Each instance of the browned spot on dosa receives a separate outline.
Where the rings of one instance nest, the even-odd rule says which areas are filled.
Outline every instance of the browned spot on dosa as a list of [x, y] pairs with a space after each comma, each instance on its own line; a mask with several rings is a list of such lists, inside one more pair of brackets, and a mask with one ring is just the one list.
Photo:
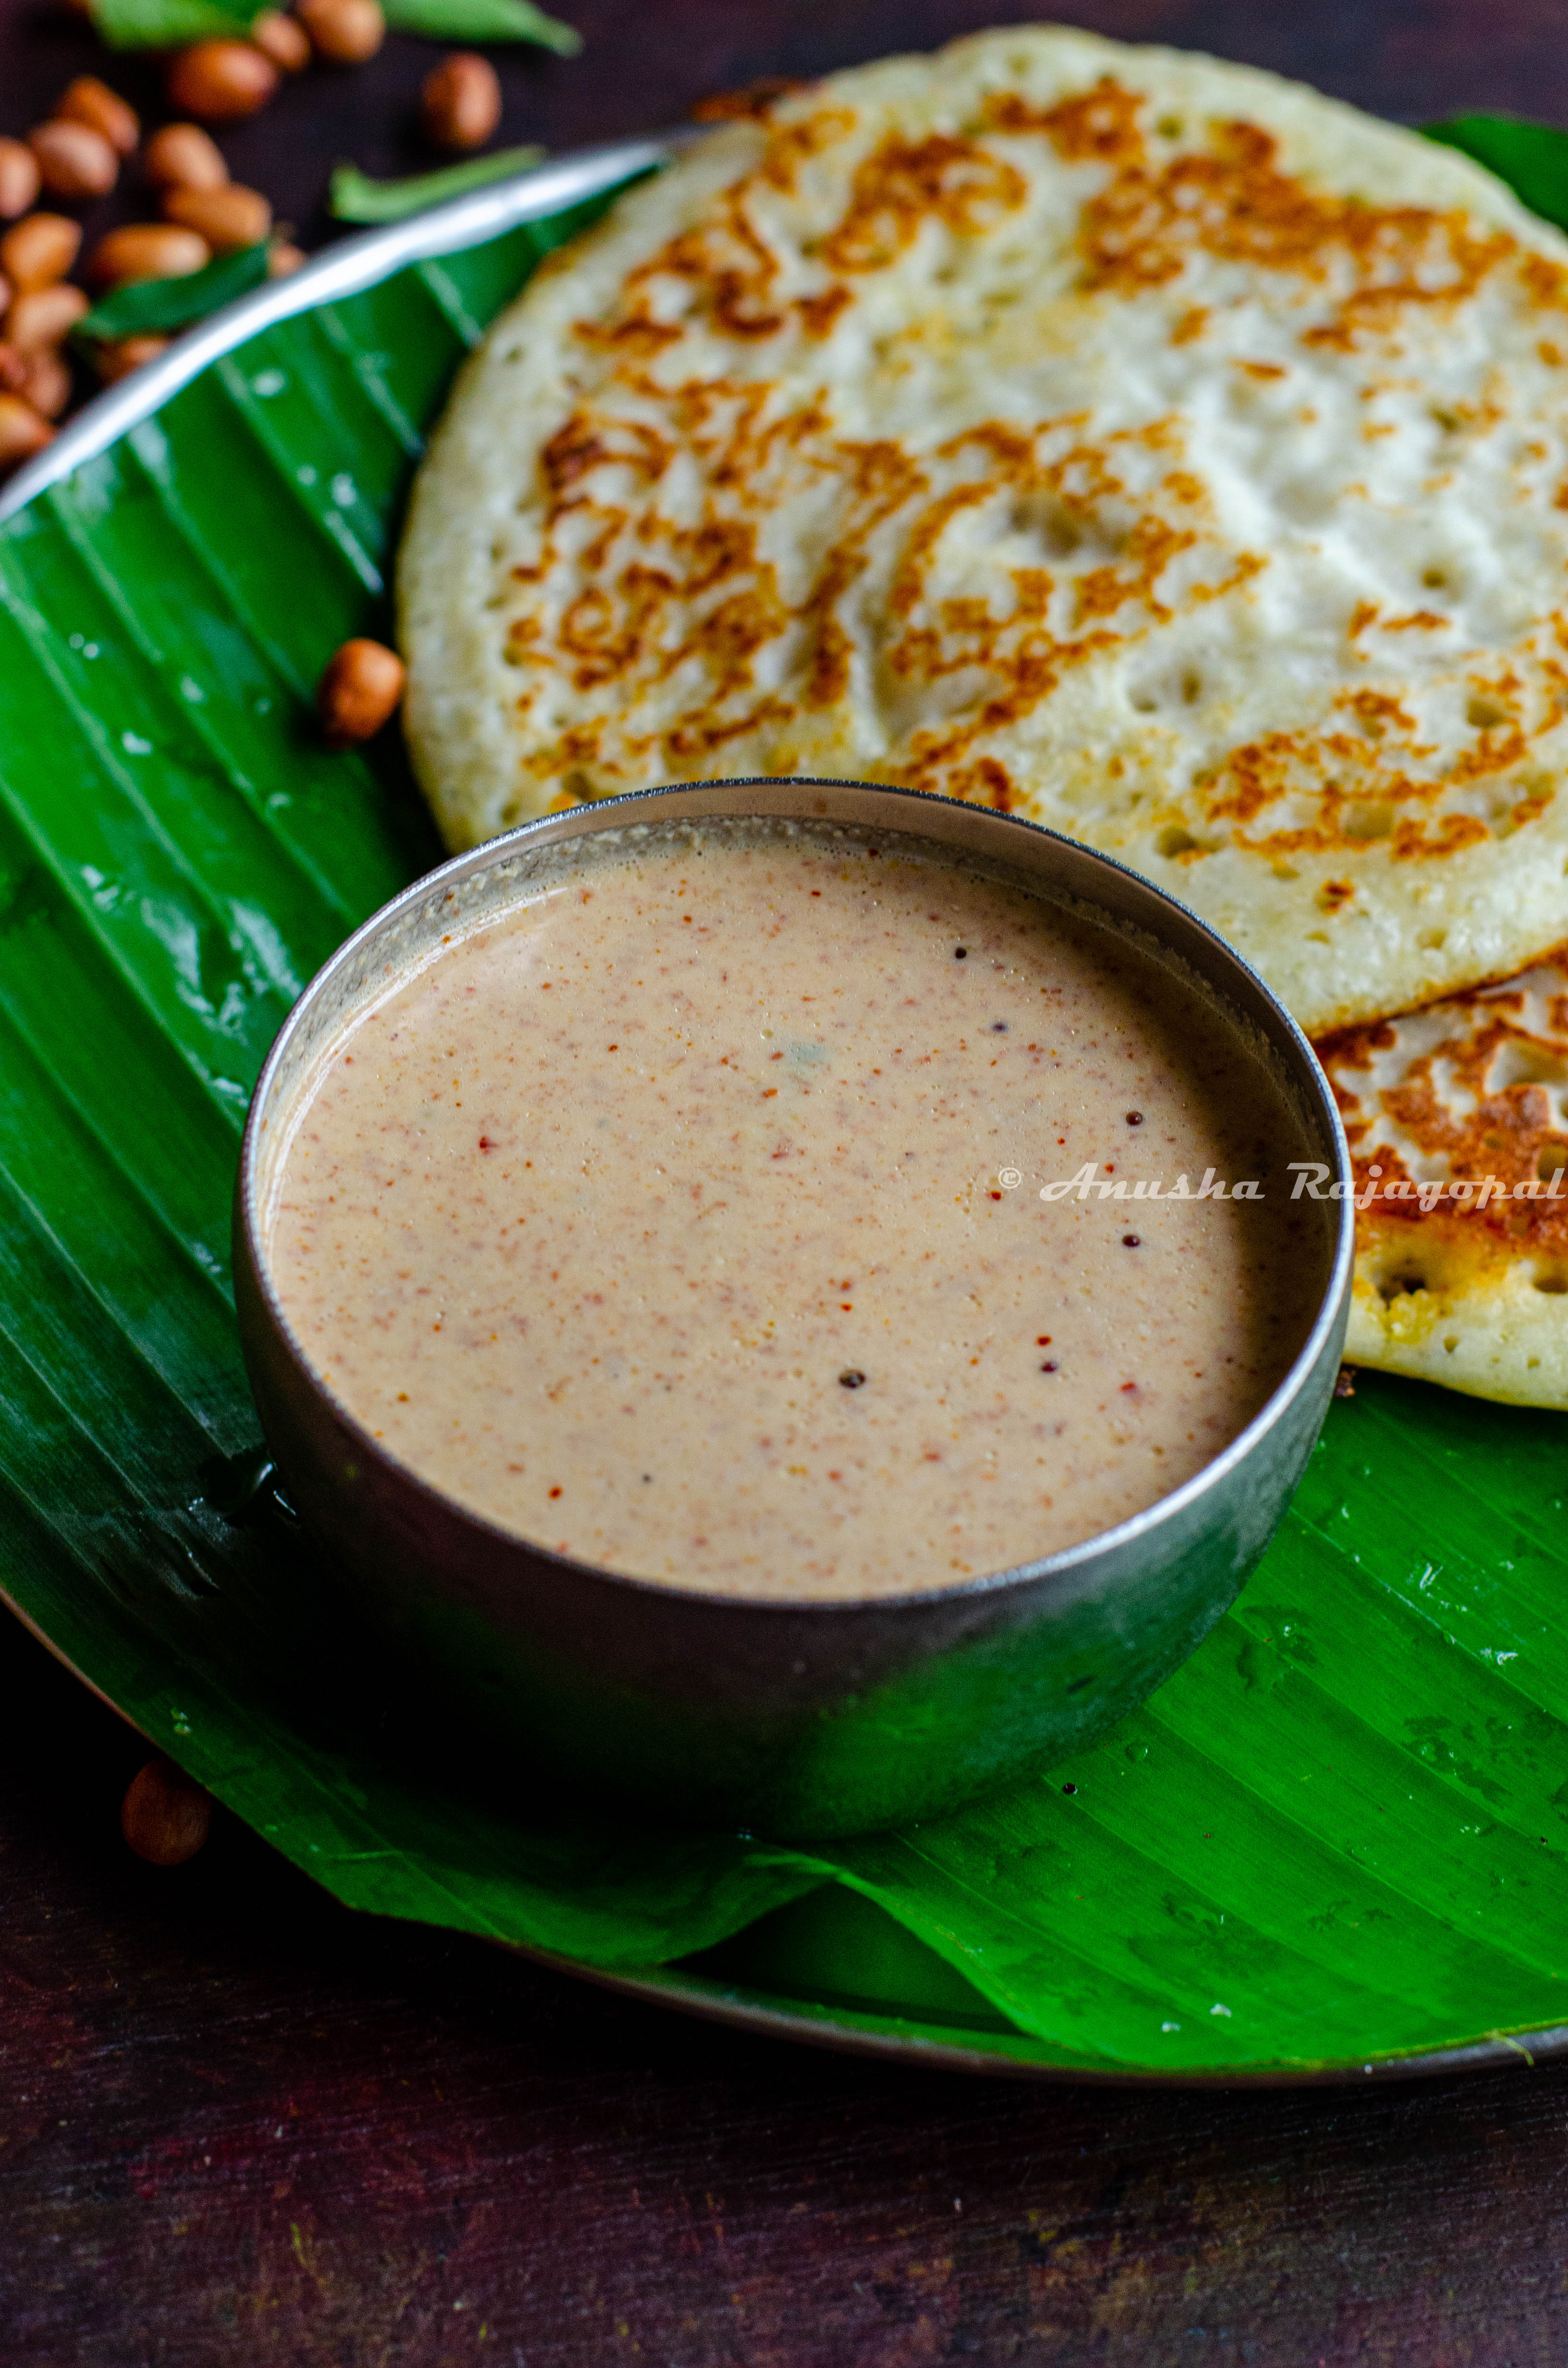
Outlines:
[[[1342, 1109], [1359, 1193], [1376, 1188], [1376, 1198], [1358, 1218], [1362, 1235], [1384, 1244], [1431, 1239], [1471, 1264], [1506, 1254], [1568, 1257], [1568, 1130], [1554, 1106], [1568, 1082], [1568, 945], [1563, 945], [1517, 978], [1447, 999], [1423, 1012], [1337, 1031], [1316, 1047]], [[1479, 1188], [1461, 1208], [1451, 1190], [1423, 1210], [1419, 1185], [1484, 1185], [1489, 1178], [1507, 1190], [1483, 1202]]]

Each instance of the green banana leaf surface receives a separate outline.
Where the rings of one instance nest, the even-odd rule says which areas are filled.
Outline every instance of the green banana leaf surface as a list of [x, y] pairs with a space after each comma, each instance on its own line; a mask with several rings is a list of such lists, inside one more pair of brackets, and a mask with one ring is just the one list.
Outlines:
[[[361, 754], [328, 755], [312, 727], [312, 689], [326, 655], [351, 632], [388, 633], [387, 576], [412, 471], [460, 359], [544, 250], [580, 224], [565, 216], [398, 276], [262, 333], [0, 529], [0, 1586], [31, 1625], [171, 1756], [343, 1901], [647, 1977], [688, 1998], [770, 2004], [835, 2031], [970, 2046], [1006, 2063], [1088, 2073], [1242, 2076], [1341, 2069], [1568, 2023], [1568, 1436], [1562, 1420], [1371, 1376], [1335, 1407], [1284, 1529], [1239, 1602], [1180, 1673], [1096, 1750], [935, 1825], [803, 1850], [742, 1835], [626, 1827], [508, 1770], [469, 1772], [415, 1675], [386, 1662], [296, 1528], [242, 1485], [258, 1431], [237, 1348], [229, 1277], [229, 1204], [246, 1099], [271, 1038], [303, 985], [350, 928], [439, 854], [392, 733]], [[1563, 136], [1473, 117], [1442, 133], [1505, 171], [1513, 138], [1531, 203], [1568, 199]]]

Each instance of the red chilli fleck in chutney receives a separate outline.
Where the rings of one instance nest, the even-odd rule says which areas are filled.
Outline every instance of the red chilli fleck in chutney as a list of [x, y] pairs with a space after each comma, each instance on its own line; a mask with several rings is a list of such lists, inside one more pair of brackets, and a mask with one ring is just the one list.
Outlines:
[[[403, 1463], [463, 1506], [545, 1547], [630, 1576], [724, 1594], [837, 1599], [947, 1587], [1075, 1544], [1156, 1501], [1207, 1464], [1262, 1406], [1302, 1345], [1322, 1294], [1327, 1259], [1308, 1203], [1291, 1201], [1286, 1163], [1307, 1156], [1301, 1127], [1265, 1055], [1186, 977], [1112, 926], [902, 843], [810, 825], [649, 825], [574, 841], [572, 858], [387, 990], [324, 1057], [297, 1105], [268, 1212], [271, 1278], [294, 1336], [339, 1403]], [[1199, 1195], [1206, 1173], [1261, 1196]]]

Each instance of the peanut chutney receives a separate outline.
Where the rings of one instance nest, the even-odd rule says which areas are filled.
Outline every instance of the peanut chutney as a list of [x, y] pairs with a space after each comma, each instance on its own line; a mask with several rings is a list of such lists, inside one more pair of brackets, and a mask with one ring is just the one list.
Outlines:
[[389, 1452], [461, 1506], [546, 1548], [636, 1577], [730, 1595], [840, 1598], [946, 1588], [1083, 1542], [1169, 1494], [1233, 1440], [1282, 1379], [1312, 1327], [1329, 1257], [1310, 1201], [1292, 1201], [1287, 1162], [1307, 1156], [1301, 1128], [1263, 1052], [1184, 973], [1112, 926], [904, 843], [794, 824], [627, 829], [449, 942], [346, 1028], [300, 1098], [268, 1212], [271, 1279], [293, 1335], [335, 1398]]

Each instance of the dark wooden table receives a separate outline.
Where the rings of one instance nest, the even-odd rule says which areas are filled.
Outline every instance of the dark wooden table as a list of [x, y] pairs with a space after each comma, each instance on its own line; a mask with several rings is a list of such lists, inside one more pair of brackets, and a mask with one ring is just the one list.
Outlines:
[[[6, 2368], [896, 2368], [945, 2361], [1335, 2368], [1353, 2360], [1444, 2368], [1560, 2368], [1568, 2351], [1568, 2068], [1358, 2091], [1144, 2093], [921, 2077], [733, 2037], [541, 1974], [482, 1945], [348, 1916], [222, 1816], [204, 1856], [174, 1873], [144, 1868], [119, 1843], [116, 1810], [140, 1746], [19, 1631], [0, 1623], [0, 2361]], [[576, 62], [498, 52], [508, 99], [503, 137], [562, 146], [679, 120], [698, 95], [767, 74], [811, 73], [1032, 11], [957, 0], [562, 0], [588, 40]], [[1301, 74], [1371, 108], [1415, 122], [1479, 105], [1568, 120], [1568, 41], [1560, 0], [1116, 0], [1068, 13], [1110, 34], [1200, 46]], [[396, 41], [363, 74], [312, 76], [224, 144], [312, 244], [327, 168], [340, 154], [383, 173], [419, 165], [412, 101], [431, 51]], [[25, 129], [71, 74], [103, 64], [89, 32], [56, 9], [0, 0], [0, 131]], [[119, 86], [150, 97], [152, 72], [116, 64]]]

